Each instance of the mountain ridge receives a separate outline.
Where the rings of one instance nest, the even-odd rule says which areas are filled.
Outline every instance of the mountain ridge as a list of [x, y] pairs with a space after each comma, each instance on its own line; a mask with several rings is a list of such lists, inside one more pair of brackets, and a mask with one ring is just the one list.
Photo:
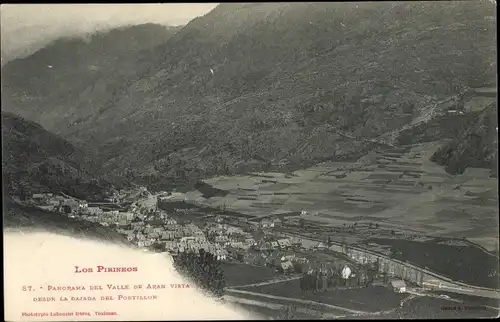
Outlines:
[[2, 143], [3, 147], [2, 164], [3, 187], [5, 191], [4, 195], [17, 196], [23, 195], [27, 197], [30, 193], [45, 192], [63, 192], [79, 198], [90, 200], [98, 200], [107, 197], [108, 190], [113, 188], [113, 185], [105, 180], [99, 180], [92, 176], [89, 170], [93, 164], [92, 160], [81, 150], [76, 148], [65, 140], [47, 131], [37, 123], [25, 120], [13, 114], [2, 111]]
[[[360, 139], [347, 140], [340, 133], [347, 133], [355, 138], [372, 138], [400, 128], [423, 114], [433, 102], [452, 96], [466, 87], [481, 86], [495, 81], [494, 23], [486, 19], [495, 9], [491, 4], [479, 1], [472, 11], [469, 3], [307, 3], [221, 4], [204, 16], [196, 18], [151, 51], [143, 65], [134, 65], [135, 70], [126, 73], [109, 94], [106, 77], [101, 78], [103, 90], [69, 97], [80, 106], [64, 117], [55, 114], [61, 107], [51, 107], [51, 114], [41, 115], [24, 106], [23, 111], [28, 118], [36, 118], [75, 144], [94, 147], [104, 173], [117, 177], [123, 176], [147, 182], [192, 182], [206, 176], [287, 167], [298, 167], [330, 159], [343, 159], [362, 154], [374, 146]], [[91, 108], [85, 109], [87, 98], [92, 99]], [[50, 105], [51, 99], [43, 98]]]

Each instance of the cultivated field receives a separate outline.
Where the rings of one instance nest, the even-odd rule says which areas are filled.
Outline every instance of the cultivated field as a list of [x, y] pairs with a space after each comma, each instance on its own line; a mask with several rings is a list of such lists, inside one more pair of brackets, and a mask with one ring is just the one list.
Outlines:
[[355, 310], [360, 310], [369, 312], [373, 312], [395, 308], [399, 306], [400, 302], [408, 294], [399, 294], [386, 287], [364, 287], [348, 289], [336, 289], [315, 294], [311, 292], [303, 292], [300, 288], [300, 284], [299, 280], [292, 280], [287, 282], [243, 288], [242, 290], [279, 296], [309, 300], [340, 306]]
[[498, 212], [497, 179], [489, 178], [489, 170], [469, 168], [463, 175], [451, 175], [446, 173], [443, 168], [429, 161], [429, 158], [441, 143], [427, 143], [403, 148], [386, 149], [363, 158], [356, 162], [328, 162], [307, 169], [296, 171], [291, 174], [277, 173], [257, 173], [248, 175], [215, 177], [204, 181], [214, 187], [229, 192], [226, 196], [217, 196], [206, 199], [198, 192], [189, 192], [189, 198], [201, 204], [213, 207], [224, 205], [229, 209], [250, 215], [261, 217], [275, 213], [308, 211], [305, 219], [325, 225], [339, 226], [345, 223], [376, 222], [382, 227], [429, 235], [455, 237], [460, 238], [465, 237], [491, 250], [498, 237]]
[[234, 263], [222, 263], [222, 269], [226, 278], [227, 287], [231, 287], [244, 285], [256, 283], [266, 281], [272, 279], [274, 276], [274, 269], [266, 267], [262, 267], [254, 266], [246, 264]]
[[469, 284], [492, 288], [498, 288], [498, 258], [474, 246], [466, 245], [453, 245], [441, 243], [437, 240], [425, 241], [426, 242], [397, 239], [383, 239], [375, 238], [366, 241], [392, 247], [395, 258], [414, 263], [422, 267], [427, 267], [433, 271], [437, 272], [449, 277], [454, 280], [463, 282]]

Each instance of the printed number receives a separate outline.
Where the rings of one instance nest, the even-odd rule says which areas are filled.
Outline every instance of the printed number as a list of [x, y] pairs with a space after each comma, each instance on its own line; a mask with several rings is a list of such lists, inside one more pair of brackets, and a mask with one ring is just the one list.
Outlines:
[[33, 287], [31, 286], [22, 286], [22, 291], [32, 291], [33, 289]]
[[489, 271], [488, 277], [493, 277], [497, 275], [497, 274], [496, 270], [492, 269]]

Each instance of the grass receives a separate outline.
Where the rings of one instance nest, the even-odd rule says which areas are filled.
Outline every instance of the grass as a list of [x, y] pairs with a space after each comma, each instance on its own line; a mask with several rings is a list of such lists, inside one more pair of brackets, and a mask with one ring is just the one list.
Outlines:
[[219, 189], [213, 187], [205, 182], [200, 180], [195, 184], [195, 188], [202, 193], [204, 198], [220, 197], [224, 197], [230, 192]]
[[[498, 311], [487, 309], [464, 310], [463, 307], [468, 306], [477, 307], [473, 305], [466, 305], [459, 303], [446, 300], [427, 297], [420, 297], [411, 300], [406, 303], [403, 308], [398, 308], [395, 312], [388, 315], [381, 316], [381, 318], [394, 319], [458, 319], [494, 317], [498, 316]], [[462, 310], [453, 309], [452, 308], [462, 307]]]
[[376, 311], [393, 308], [398, 306], [400, 301], [404, 295], [400, 295], [385, 287], [371, 287], [352, 289], [337, 290], [327, 291], [315, 294], [311, 292], [303, 292], [300, 288], [300, 280], [287, 281], [287, 282], [245, 288], [242, 290], [253, 292], [293, 298], [297, 298], [315, 301], [327, 304], [342, 306], [350, 309], [372, 311]]
[[392, 239], [375, 238], [366, 240], [367, 244], [371, 242], [383, 245], [388, 245], [393, 247], [396, 253], [395, 258], [408, 261], [422, 267], [427, 267], [431, 270], [449, 277], [454, 280], [474, 285], [493, 288], [498, 288], [498, 275], [490, 273], [498, 270], [498, 258], [488, 253], [477, 247], [471, 246], [455, 246], [443, 244], [438, 244], [436, 240], [432, 241], [420, 242], [398, 239]]
[[227, 287], [231, 287], [262, 282], [271, 279], [275, 276], [274, 269], [266, 267], [252, 266], [252, 265], [236, 263], [225, 263], [221, 265], [226, 278]]
[[283, 299], [271, 299], [266, 297], [258, 296], [260, 295], [247, 294], [228, 292], [227, 295], [237, 297], [245, 300], [263, 302], [270, 304], [274, 306], [282, 306], [282, 308], [278, 310], [274, 308], [272, 309], [278, 312], [283, 312], [284, 307], [288, 306], [292, 306], [297, 309], [296, 313], [300, 313], [305, 314], [304, 318], [308, 316], [311, 318], [318, 317], [322, 312], [326, 312], [345, 316], [346, 312], [325, 307], [319, 304], [307, 303], [299, 303], [290, 301]]

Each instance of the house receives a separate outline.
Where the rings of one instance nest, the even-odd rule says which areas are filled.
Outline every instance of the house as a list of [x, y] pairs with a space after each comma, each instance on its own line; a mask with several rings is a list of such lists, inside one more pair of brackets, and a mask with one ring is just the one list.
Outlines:
[[135, 215], [133, 213], [129, 212], [118, 212], [113, 214], [113, 217], [116, 217], [117, 221], [132, 221]]
[[54, 211], [54, 206], [52, 205], [40, 205], [37, 207], [46, 211]]
[[290, 255], [286, 255], [281, 257], [281, 261], [283, 262], [290, 261], [294, 261], [296, 259], [296, 255], [292, 254]]
[[229, 245], [230, 241], [228, 237], [226, 236], [216, 236], [215, 239], [215, 243], [223, 244], [225, 245]]
[[121, 219], [117, 221], [116, 224], [121, 227], [123, 227], [128, 226], [129, 222], [130, 221], [126, 220]]
[[265, 218], [261, 220], [259, 224], [261, 228], [273, 228], [274, 226], [274, 222], [272, 220], [266, 219]]
[[280, 248], [280, 246], [278, 242], [279, 241], [271, 241], [271, 247], [272, 249], [276, 249]]
[[320, 242], [316, 247], [317, 249], [322, 250], [326, 249], [328, 247], [324, 244], [326, 243]]
[[60, 201], [56, 200], [49, 200], [48, 203], [48, 205], [53, 206], [55, 208], [57, 208], [61, 203]]
[[79, 209], [82, 210], [86, 210], [88, 207], [88, 202], [84, 200], [82, 201], [80, 201], [78, 207], [79, 205]]
[[114, 217], [118, 216], [119, 212], [118, 210], [112, 210], [110, 211], [106, 211], [101, 214], [104, 216], [110, 217]]
[[165, 225], [174, 225], [178, 223], [172, 218], [166, 218]]
[[231, 241], [229, 245], [230, 246], [234, 248], [240, 248], [240, 249], [244, 248], [244, 246], [242, 242], [236, 241]]
[[302, 245], [302, 240], [294, 236], [294, 237], [289, 238], [290, 242], [293, 245], [291, 246], [296, 246], [301, 247]]
[[173, 193], [167, 196], [163, 196], [159, 197], [158, 198], [160, 202], [166, 201], [171, 202], [181, 201], [185, 201], [185, 194], [177, 192], [173, 192]]
[[255, 244], [255, 240], [252, 238], [245, 238], [244, 243], [247, 245], [251, 246]]
[[463, 115], [464, 113], [464, 111], [457, 109], [449, 109], [448, 111], [447, 109], [447, 114], [450, 115]]
[[281, 262], [280, 265], [281, 271], [286, 274], [293, 272], [293, 264], [289, 261], [284, 261], [286, 262]]
[[255, 250], [262, 251], [271, 250], [271, 246], [269, 242], [261, 241], [259, 241], [259, 242], [253, 245]]
[[169, 230], [167, 231], [162, 232], [161, 238], [162, 240], [166, 240], [168, 241], [173, 240], [175, 239], [174, 235], [174, 231]]
[[342, 270], [341, 274], [342, 278], [347, 280], [351, 275], [352, 273], [351, 269], [350, 269], [346, 264]]
[[223, 249], [220, 249], [215, 251], [215, 254], [217, 258], [217, 260], [226, 260], [228, 255], [228, 253], [227, 251]]
[[396, 293], [405, 293], [406, 291], [406, 283], [402, 280], [392, 280], [391, 282], [391, 286]]
[[46, 199], [44, 194], [33, 194], [32, 196], [32, 200], [36, 203], [43, 203], [47, 200]]
[[77, 211], [79, 206], [79, 202], [73, 199], [66, 199], [62, 202], [63, 206], [67, 206], [71, 208], [71, 212]]
[[179, 242], [182, 243], [188, 243], [190, 241], [194, 241], [195, 239], [195, 238], [190, 236], [188, 237], [182, 237]]
[[148, 247], [152, 245], [153, 243], [153, 241], [149, 240], [144, 240], [142, 241], [138, 241], [137, 245], [140, 247]]
[[230, 226], [226, 226], [226, 233], [231, 235], [232, 234], [236, 235], [238, 234], [242, 234], [244, 233], [242, 229], [238, 227]]
[[278, 218], [277, 218], [273, 220], [274, 227], [281, 227], [282, 225], [282, 220], [281, 220]]
[[148, 235], [149, 238], [158, 239], [159, 239], [161, 235], [160, 233], [155, 231], [151, 231]]
[[179, 248], [179, 246], [177, 242], [173, 241], [166, 241], [165, 244], [165, 249], [168, 251], [172, 252], [176, 252]]
[[112, 197], [107, 198], [103, 199], [107, 202], [113, 203], [117, 203], [119, 202], [118, 198]]
[[280, 247], [280, 248], [284, 249], [288, 249], [288, 248], [292, 247], [291, 243], [289, 239], [280, 239], [277, 241]]

